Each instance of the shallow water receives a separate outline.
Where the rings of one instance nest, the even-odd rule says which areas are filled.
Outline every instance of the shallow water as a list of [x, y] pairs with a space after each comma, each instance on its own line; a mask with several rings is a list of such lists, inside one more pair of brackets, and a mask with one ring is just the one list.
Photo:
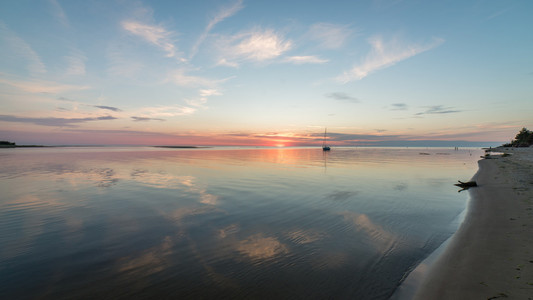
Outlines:
[[456, 217], [465, 209], [468, 193], [457, 193], [454, 181], [471, 179], [476, 170], [481, 150], [465, 149], [335, 148], [328, 152], [313, 148], [246, 149], [228, 148], [192, 149], [125, 148], [44, 148], [40, 149], [0, 149], [0, 279], [0, 293], [4, 299], [125, 298], [302, 298], [388, 299], [409, 272], [457, 229]]

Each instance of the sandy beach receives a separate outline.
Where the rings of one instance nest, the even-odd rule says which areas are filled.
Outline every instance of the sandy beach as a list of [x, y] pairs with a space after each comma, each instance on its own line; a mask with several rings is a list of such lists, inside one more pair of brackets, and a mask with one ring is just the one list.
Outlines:
[[478, 187], [469, 190], [471, 196], [467, 216], [443, 253], [431, 267], [413, 299], [533, 299], [533, 148], [501, 148], [494, 150], [509, 153], [511, 156], [503, 157], [495, 154], [489, 159], [482, 159], [479, 163], [479, 170], [473, 178], [478, 183]]

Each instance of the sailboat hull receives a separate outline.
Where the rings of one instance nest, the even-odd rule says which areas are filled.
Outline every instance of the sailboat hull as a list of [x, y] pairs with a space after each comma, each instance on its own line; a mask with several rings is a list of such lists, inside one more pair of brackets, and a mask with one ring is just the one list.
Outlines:
[[327, 142], [327, 129], [325, 129], [324, 134], [323, 146], [322, 144], [323, 151], [327, 151], [331, 150], [329, 146], [328, 146], [326, 142]]

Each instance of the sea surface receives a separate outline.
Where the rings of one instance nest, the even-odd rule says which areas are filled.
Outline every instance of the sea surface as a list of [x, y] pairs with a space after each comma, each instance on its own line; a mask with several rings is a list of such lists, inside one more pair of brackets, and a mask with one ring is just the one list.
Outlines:
[[319, 148], [235, 148], [173, 149], [142, 147], [63, 148], [0, 149], [0, 299], [221, 299], [225, 298], [272, 299], [388, 299], [411, 270], [454, 233], [460, 222], [459, 217], [467, 205], [468, 193], [459, 193], [453, 184], [458, 180], [468, 180], [475, 174], [481, 149], [417, 148], [334, 148], [328, 153]]

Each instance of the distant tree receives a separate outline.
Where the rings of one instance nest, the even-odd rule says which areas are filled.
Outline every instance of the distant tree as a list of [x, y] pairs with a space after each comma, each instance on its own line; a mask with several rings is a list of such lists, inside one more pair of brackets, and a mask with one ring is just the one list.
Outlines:
[[0, 141], [0, 147], [3, 148], [11, 148], [16, 146], [16, 144], [8, 141]]
[[515, 138], [512, 142], [512, 146], [517, 147], [528, 147], [533, 144], [533, 132], [524, 127], [518, 133], [515, 137]]

